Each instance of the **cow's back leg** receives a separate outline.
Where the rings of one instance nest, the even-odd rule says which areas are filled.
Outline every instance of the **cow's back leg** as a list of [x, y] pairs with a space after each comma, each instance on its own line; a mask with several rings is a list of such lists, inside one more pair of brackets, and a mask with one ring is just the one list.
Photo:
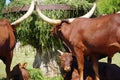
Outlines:
[[11, 63], [13, 55], [13, 51], [12, 51], [9, 53], [8, 54], [5, 61], [6, 67], [6, 72], [7, 76], [6, 74], [7, 80], [10, 80], [10, 74], [11, 76], [10, 71]]
[[98, 65], [98, 56], [92, 55], [92, 59], [93, 69], [95, 73], [95, 80], [100, 80], [99, 76]]
[[108, 57], [107, 61], [110, 65], [112, 62], [112, 57]]

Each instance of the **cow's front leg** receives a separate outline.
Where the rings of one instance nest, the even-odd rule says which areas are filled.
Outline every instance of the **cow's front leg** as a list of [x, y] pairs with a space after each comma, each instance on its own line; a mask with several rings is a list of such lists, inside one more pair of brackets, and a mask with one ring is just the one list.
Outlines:
[[5, 67], [6, 73], [6, 80], [10, 80], [10, 67], [11, 63], [10, 59], [6, 58], [5, 61], [6, 69]]
[[6, 80], [10, 80], [10, 65], [7, 65], [6, 63], [6, 72], [7, 76], [6, 74]]
[[93, 69], [95, 73], [95, 80], [100, 80], [99, 76], [98, 65], [98, 56], [92, 56], [92, 59]]
[[83, 75], [84, 63], [84, 56], [82, 51], [80, 50], [79, 49], [76, 53], [76, 57], [78, 65], [79, 74], [80, 80], [83, 80]]

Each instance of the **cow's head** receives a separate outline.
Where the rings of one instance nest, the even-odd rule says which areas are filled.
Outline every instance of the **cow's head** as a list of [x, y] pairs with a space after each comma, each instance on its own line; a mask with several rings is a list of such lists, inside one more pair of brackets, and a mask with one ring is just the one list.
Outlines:
[[61, 66], [64, 70], [64, 71], [69, 72], [71, 69], [71, 65], [73, 60], [72, 53], [63, 52], [59, 50], [57, 51], [61, 54], [60, 55], [59, 57]]
[[[37, 11], [39, 16], [45, 21], [53, 25], [55, 27], [52, 27], [51, 32], [55, 37], [60, 38], [64, 40], [66, 38], [66, 40], [69, 36], [70, 35], [65, 35], [66, 37], [64, 38], [63, 34], [66, 34], [69, 32], [68, 30], [68, 26], [70, 30], [70, 26], [69, 25], [77, 18], [73, 18], [63, 19], [62, 20], [58, 19], [54, 20], [56, 19], [51, 19], [46, 16], [43, 14], [42, 13], [40, 9], [39, 8], [39, 4], [38, 3], [40, 2], [36, 1], [36, 11]], [[96, 3], [95, 2], [92, 8], [88, 13], [84, 15], [79, 17], [80, 18], [87, 18], [91, 17], [94, 12], [96, 7]], [[67, 31], [66, 29], [67, 27]], [[65, 27], [66, 27], [66, 28], [65, 29]], [[64, 32], [65, 33], [63, 33], [63, 32]]]

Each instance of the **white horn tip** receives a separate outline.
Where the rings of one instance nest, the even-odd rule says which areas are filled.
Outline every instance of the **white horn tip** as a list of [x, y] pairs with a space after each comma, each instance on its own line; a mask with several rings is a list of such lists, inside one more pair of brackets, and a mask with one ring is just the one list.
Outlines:
[[62, 55], [65, 54], [60, 50], [56, 50]]

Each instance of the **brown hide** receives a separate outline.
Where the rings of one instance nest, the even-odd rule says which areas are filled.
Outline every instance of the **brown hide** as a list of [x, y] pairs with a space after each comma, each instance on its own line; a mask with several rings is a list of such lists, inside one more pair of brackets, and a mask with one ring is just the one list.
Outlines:
[[117, 52], [120, 51], [120, 46], [119, 41], [120, 43], [120, 36], [119, 38], [120, 32], [120, 14], [110, 14], [112, 15], [99, 16], [101, 17], [93, 18], [77, 18], [72, 22], [71, 23], [63, 22], [61, 24], [54, 27], [53, 26], [52, 32], [56, 37], [60, 38], [71, 51], [74, 56], [76, 56], [77, 61], [78, 65], [78, 68], [80, 76], [80, 80], [83, 80], [83, 76], [84, 62], [84, 56], [90, 56], [92, 58], [93, 64], [93, 68], [95, 72], [96, 76], [96, 80], [99, 80], [97, 61], [98, 61], [99, 57], [104, 56], [108, 56], [110, 60], [111, 57]]
[[19, 64], [15, 65], [12, 70], [11, 72], [11, 76], [12, 80], [30, 80], [30, 76], [29, 73], [26, 68], [26, 64], [25, 62], [22, 66], [19, 62]]
[[16, 30], [12, 28], [14, 27], [10, 25], [10, 22], [6, 19], [1, 19], [0, 22], [0, 58], [4, 63], [6, 66], [7, 79], [9, 79], [10, 75], [10, 68], [13, 55], [13, 50], [15, 46], [16, 42]]
[[[100, 79], [101, 80], [120, 80], [120, 75], [119, 77], [120, 71], [120, 67], [118, 67], [118, 66], [114, 64], [110, 64], [101, 62], [98, 62], [99, 71]], [[60, 55], [62, 58], [63, 59], [64, 57], [64, 61], [61, 63], [63, 64], [67, 62], [67, 63], [71, 63], [69, 64], [71, 68], [71, 70], [67, 72], [64, 70], [64, 72], [62, 72], [64, 79], [65, 80], [79, 80], [78, 66], [76, 60], [76, 58], [74, 56], [70, 56], [69, 52], [68, 54]], [[86, 60], [84, 66], [85, 64], [84, 69], [84, 80], [95, 80], [95, 74], [92, 67], [92, 63]], [[70, 57], [74, 58], [70, 60], [74, 60], [73, 61], [67, 60], [69, 58], [67, 57], [72, 58]], [[60, 57], [59, 60], [60, 58], [60, 63], [62, 61]], [[65, 69], [63, 68], [65, 67], [61, 66], [62, 69]], [[64, 66], [66, 66], [65, 64]], [[67, 56], [64, 56], [65, 55]]]

